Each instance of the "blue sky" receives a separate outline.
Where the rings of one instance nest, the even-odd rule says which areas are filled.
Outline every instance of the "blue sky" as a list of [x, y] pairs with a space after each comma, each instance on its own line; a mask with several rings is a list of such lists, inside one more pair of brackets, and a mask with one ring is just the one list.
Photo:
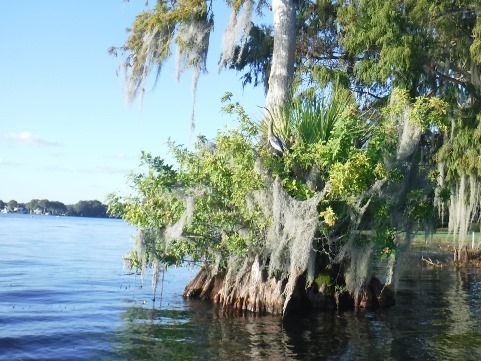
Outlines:
[[[130, 191], [126, 184], [127, 174], [138, 166], [141, 149], [168, 158], [166, 142], [169, 137], [180, 144], [188, 144], [190, 137], [190, 118], [192, 99], [190, 73], [185, 73], [178, 83], [176, 79], [175, 56], [165, 66], [157, 87], [145, 94], [142, 107], [137, 103], [130, 107], [125, 104], [123, 74], [116, 75], [121, 59], [108, 55], [107, 50], [110, 46], [122, 45], [127, 35], [125, 29], [131, 25], [136, 15], [144, 9], [145, 0], [132, 0], [128, 3], [118, 0], [85, 0], [79, 1], [57, 0], [4, 1], [0, 14], [0, 42], [2, 46], [0, 63], [0, 200], [26, 202], [36, 198], [73, 204], [80, 200], [98, 199], [105, 202], [105, 196], [111, 192], [126, 194]], [[196, 133], [213, 137], [218, 129], [236, 124], [233, 119], [221, 114], [220, 97], [227, 91], [233, 92], [235, 99], [243, 103], [253, 118], [260, 118], [258, 106], [264, 104], [264, 90], [250, 87], [243, 89], [238, 74], [232, 71], [218, 72], [217, 66], [223, 32], [229, 15], [223, 1], [215, 0], [216, 22], [208, 62], [209, 73], [202, 76], [199, 83], [196, 110]]]

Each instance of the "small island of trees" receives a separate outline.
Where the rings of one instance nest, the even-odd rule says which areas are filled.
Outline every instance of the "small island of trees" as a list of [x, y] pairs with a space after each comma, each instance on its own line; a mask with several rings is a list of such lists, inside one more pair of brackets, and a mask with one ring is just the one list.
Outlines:
[[[160, 270], [168, 266], [196, 262], [202, 267], [185, 289], [184, 296], [209, 300], [228, 310], [287, 315], [294, 309], [373, 309], [394, 304], [393, 294], [416, 233], [432, 234], [441, 223], [449, 225], [455, 264], [468, 263], [467, 234], [470, 224], [481, 220], [481, 6], [475, 0], [403, 1], [388, 0], [318, 1], [310, 0], [226, 1], [233, 11], [225, 31], [220, 66], [240, 72], [243, 84], [265, 85], [265, 119], [252, 120], [230, 94], [224, 97], [225, 112], [238, 116], [238, 126], [217, 133], [213, 140], [200, 136], [194, 147], [169, 144], [177, 164], [168, 165], [161, 156], [144, 153], [141, 162], [150, 169], [131, 178], [133, 194], [127, 197], [111, 195], [109, 211], [139, 228], [136, 246], [129, 256], [132, 268], [153, 268], [154, 285]], [[158, 75], [176, 45], [179, 75], [191, 68], [194, 92], [201, 72], [205, 72], [210, 35], [217, 20], [215, 2], [209, 0], [157, 1], [147, 3], [147, 8], [135, 19], [123, 46], [110, 48], [110, 53], [123, 55], [129, 102], [144, 93], [149, 75]], [[253, 14], [270, 15], [272, 22], [255, 24]]]
[[83, 200], [71, 205], [66, 205], [59, 201], [50, 201], [47, 199], [33, 199], [26, 203], [20, 203], [15, 200], [11, 200], [7, 202], [0, 200], [0, 211], [3, 213], [17, 213], [26, 214], [47, 215], [70, 216], [85, 217], [104, 218], [108, 217], [106, 205], [97, 200]]

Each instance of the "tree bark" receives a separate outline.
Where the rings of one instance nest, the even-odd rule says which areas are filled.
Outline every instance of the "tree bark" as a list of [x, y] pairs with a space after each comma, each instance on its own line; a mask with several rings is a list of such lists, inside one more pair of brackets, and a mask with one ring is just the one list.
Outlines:
[[294, 0], [273, 0], [272, 5], [274, 29], [274, 45], [272, 63], [269, 79], [269, 87], [266, 102], [266, 107], [273, 110], [286, 104], [289, 98], [294, 71], [294, 67], [296, 40], [296, 30], [295, 25], [296, 21], [296, 17]]

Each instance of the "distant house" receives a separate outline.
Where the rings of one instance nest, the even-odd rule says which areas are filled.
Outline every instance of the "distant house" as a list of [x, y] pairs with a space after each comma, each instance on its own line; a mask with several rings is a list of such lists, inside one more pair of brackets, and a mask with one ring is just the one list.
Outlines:
[[4, 214], [8, 213], [12, 213], [12, 210], [8, 207], [3, 207], [5, 208], [1, 210], [1, 213], [6, 213]]
[[17, 206], [19, 207], [15, 207], [13, 211], [14, 213], [27, 214], [28, 212], [28, 211], [25, 207], [21, 206]]

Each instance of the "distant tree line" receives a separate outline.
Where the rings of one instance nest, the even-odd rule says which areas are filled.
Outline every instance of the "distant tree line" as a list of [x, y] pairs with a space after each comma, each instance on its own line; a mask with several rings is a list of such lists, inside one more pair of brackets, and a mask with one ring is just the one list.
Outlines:
[[42, 214], [61, 215], [72, 216], [89, 217], [104, 218], [109, 217], [107, 214], [107, 206], [99, 201], [97, 200], [80, 201], [72, 205], [65, 205], [64, 203], [57, 201], [50, 201], [46, 199], [33, 199], [26, 203], [20, 203], [15, 200], [11, 200], [7, 202], [0, 200], [0, 210], [6, 209], [8, 211], [12, 212], [36, 214]]

